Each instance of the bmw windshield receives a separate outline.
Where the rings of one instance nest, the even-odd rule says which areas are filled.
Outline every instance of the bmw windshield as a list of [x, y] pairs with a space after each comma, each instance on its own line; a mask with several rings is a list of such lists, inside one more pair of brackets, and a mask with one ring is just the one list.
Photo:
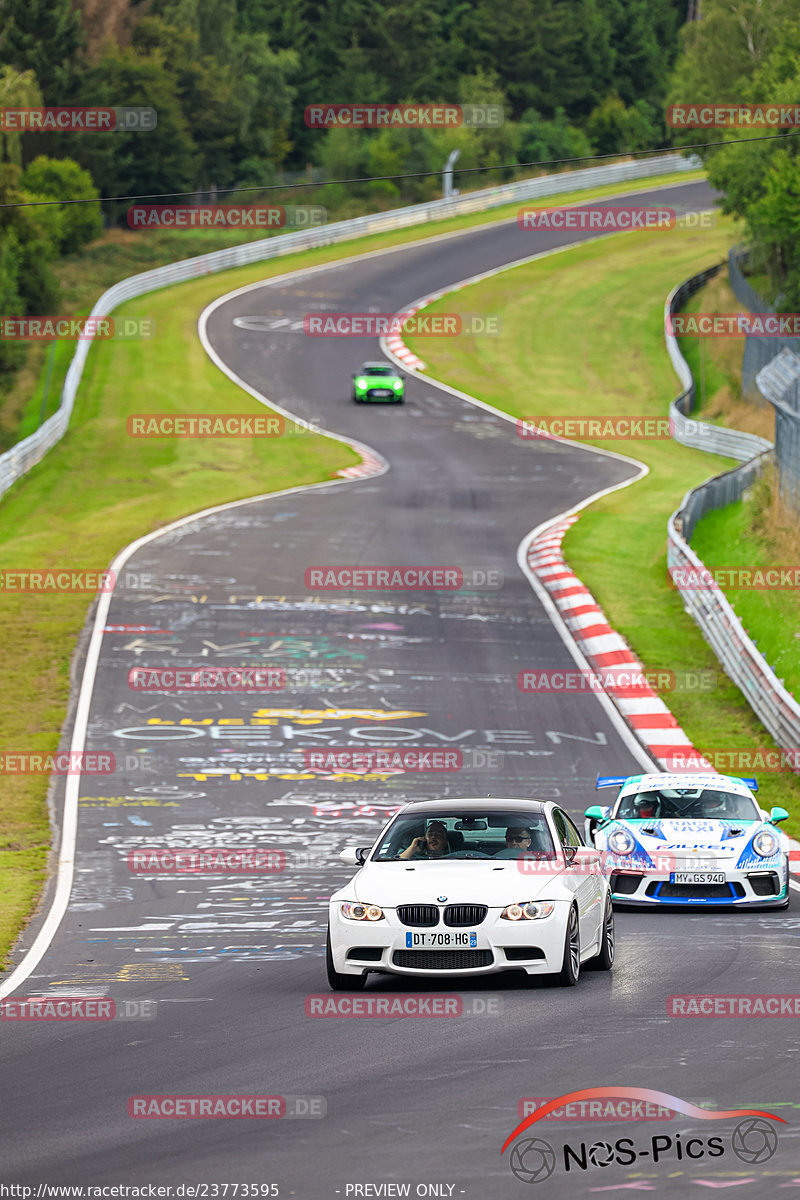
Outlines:
[[666, 789], [629, 793], [620, 798], [614, 817], [622, 819], [691, 819], [760, 820], [760, 813], [754, 800], [745, 795], [723, 790], [704, 788]]
[[516, 858], [523, 854], [541, 859], [555, 859], [555, 847], [544, 814], [510, 810], [494, 810], [485, 813], [453, 814], [401, 814], [390, 826], [376, 848], [372, 861], [425, 861], [445, 858], [449, 861], [494, 858], [505, 859]]

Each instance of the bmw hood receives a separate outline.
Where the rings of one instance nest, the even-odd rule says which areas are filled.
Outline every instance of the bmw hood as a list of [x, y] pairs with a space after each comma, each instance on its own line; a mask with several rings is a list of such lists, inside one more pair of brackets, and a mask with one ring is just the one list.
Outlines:
[[[361, 903], [374, 903], [386, 908], [393, 908], [405, 904], [484, 904], [490, 907], [502, 907], [515, 902], [559, 897], [563, 895], [564, 868], [555, 863], [526, 865], [515, 860], [506, 860], [501, 863], [493, 860], [459, 860], [458, 863], [431, 862], [409, 863], [367, 863], [354, 878], [348, 890]], [[546, 867], [546, 874], [529, 872], [534, 866]]]

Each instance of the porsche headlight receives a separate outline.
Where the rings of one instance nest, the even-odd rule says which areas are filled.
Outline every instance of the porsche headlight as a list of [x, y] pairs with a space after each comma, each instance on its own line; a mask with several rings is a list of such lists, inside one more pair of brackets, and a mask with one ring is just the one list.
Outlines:
[[625, 828], [619, 828], [612, 831], [608, 838], [608, 846], [614, 853], [624, 856], [629, 854], [633, 851], [635, 844], [633, 837]]
[[341, 915], [347, 919], [358, 921], [368, 921], [373, 922], [385, 919], [383, 911], [379, 906], [345, 902], [340, 905]]
[[555, 907], [554, 902], [518, 902], [505, 907], [500, 915], [502, 919], [513, 921], [542, 919], [551, 915]]
[[753, 850], [760, 856], [765, 858], [771, 857], [777, 852], [779, 844], [777, 838], [768, 830], [762, 830], [753, 838]]

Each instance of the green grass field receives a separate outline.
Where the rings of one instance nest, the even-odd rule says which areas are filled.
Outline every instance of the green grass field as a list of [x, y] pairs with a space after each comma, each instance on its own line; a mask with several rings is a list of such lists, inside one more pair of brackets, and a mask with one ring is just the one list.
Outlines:
[[[707, 567], [797, 567], [797, 554], [790, 558], [777, 549], [773, 529], [767, 519], [773, 507], [773, 476], [771, 472], [756, 484], [745, 500], [708, 514], [697, 524], [692, 539], [692, 547]], [[778, 677], [795, 697], [800, 696], [800, 595], [794, 588], [772, 589], [734, 589], [723, 585], [723, 591], [746, 630]], [[786, 522], [792, 521], [791, 514], [786, 514]], [[785, 546], [790, 539], [780, 539]]]
[[[428, 310], [497, 313], [502, 319], [501, 337], [408, 339], [408, 345], [426, 361], [429, 374], [516, 416], [665, 415], [678, 387], [663, 341], [664, 298], [678, 281], [722, 259], [735, 237], [730, 221], [722, 221], [713, 232], [634, 233], [596, 242], [500, 274], [442, 300]], [[645, 479], [592, 505], [569, 532], [563, 546], [570, 564], [602, 605], [613, 627], [623, 634], [647, 668], [681, 671], [689, 668], [717, 671], [717, 688], [712, 694], [677, 690], [663, 697], [695, 745], [701, 749], [759, 748], [772, 743], [735, 686], [729, 682], [669, 582], [666, 569], [666, 522], [689, 488], [735, 464], [667, 440], [593, 442], [643, 461], [651, 468]], [[764, 805], [782, 804], [791, 811], [793, 831], [800, 832], [800, 779], [787, 773], [759, 777]]]

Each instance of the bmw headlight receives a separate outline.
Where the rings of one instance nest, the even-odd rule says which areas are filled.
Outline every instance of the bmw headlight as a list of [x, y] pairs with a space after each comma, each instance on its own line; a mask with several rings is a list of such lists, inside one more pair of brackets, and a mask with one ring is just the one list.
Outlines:
[[340, 905], [341, 915], [349, 920], [374, 922], [385, 919], [383, 911], [379, 906], [345, 902]]
[[614, 853], [624, 856], [629, 854], [633, 851], [635, 844], [634, 840], [629, 831], [623, 828], [618, 828], [611, 832], [608, 838], [608, 846]]
[[777, 852], [779, 844], [777, 838], [770, 831], [765, 829], [756, 834], [753, 840], [753, 849], [759, 856], [764, 858], [771, 857]]
[[502, 919], [513, 921], [542, 919], [551, 915], [555, 907], [554, 902], [518, 902], [510, 905], [503, 909], [500, 915]]

